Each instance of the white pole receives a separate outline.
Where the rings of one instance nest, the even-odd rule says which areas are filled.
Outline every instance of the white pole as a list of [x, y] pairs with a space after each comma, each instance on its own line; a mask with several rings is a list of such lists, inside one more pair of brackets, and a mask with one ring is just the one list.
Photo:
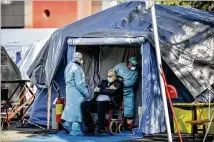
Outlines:
[[211, 116], [210, 112], [211, 114], [210, 109], [211, 97], [211, 92], [209, 88], [208, 89], [209, 97], [209, 101], [208, 114], [208, 118], [210, 121], [210, 114]]
[[152, 16], [152, 22], [154, 34], [156, 54], [157, 61], [158, 67], [159, 79], [161, 88], [161, 92], [163, 101], [164, 111], [166, 124], [168, 137], [168, 141], [171, 142], [172, 142], [172, 136], [171, 131], [169, 118], [168, 109], [167, 103], [166, 96], [165, 88], [162, 76], [161, 74], [162, 70], [162, 66], [160, 50], [159, 43], [158, 33], [156, 20], [155, 9], [154, 1], [153, 0], [149, 0], [152, 2], [151, 12]]
[[210, 128], [211, 125], [214, 117], [214, 112], [210, 120], [209, 121], [208, 127], [204, 137], [203, 142], [205, 142], [207, 136], [209, 132]]
[[51, 87], [49, 87], [48, 90], [48, 96], [47, 109], [47, 130], [49, 130], [50, 126], [50, 118], [51, 104]]

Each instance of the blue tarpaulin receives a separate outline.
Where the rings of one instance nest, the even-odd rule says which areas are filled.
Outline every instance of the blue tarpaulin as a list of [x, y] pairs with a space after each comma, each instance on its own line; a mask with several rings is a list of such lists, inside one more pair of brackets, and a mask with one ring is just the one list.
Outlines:
[[151, 134], [156, 133], [165, 132], [166, 128], [165, 124], [163, 103], [161, 94], [159, 78], [157, 65], [155, 53], [155, 50], [148, 41], [141, 47], [141, 51], [143, 55], [143, 63], [142, 61], [143, 67], [143, 72], [142, 70], [143, 78], [142, 76], [143, 82], [143, 89], [142, 110], [142, 115], [140, 127], [141, 128], [143, 133], [147, 134]]
[[91, 136], [70, 136], [62, 132], [57, 133], [59, 134], [46, 136], [41, 136], [30, 138], [25, 139], [17, 141], [15, 142], [48, 142], [52, 141], [53, 142], [72, 142], [70, 141], [79, 142], [111, 142], [128, 141], [135, 140], [143, 137], [132, 136], [130, 133], [130, 132], [119, 133], [115, 135], [106, 134]]
[[[38, 85], [37, 87], [38, 89], [36, 93], [36, 97], [34, 102], [33, 105], [30, 117], [30, 121], [42, 125], [47, 125], [47, 104], [48, 100], [47, 93], [48, 93], [47, 88], [40, 88]], [[69, 46], [67, 53], [67, 49], [62, 57], [60, 65], [55, 77], [54, 80], [57, 84], [59, 87], [60, 93], [60, 97], [65, 97], [65, 86], [64, 71], [67, 64], [67, 63], [71, 61], [75, 48], [74, 46]], [[56, 83], [54, 87], [52, 87], [51, 94], [51, 108], [55, 107], [55, 105], [53, 103], [54, 101], [58, 96], [59, 95], [55, 89], [57, 89]], [[68, 53], [71, 53], [69, 54], [65, 54]], [[39, 111], [39, 115], [38, 113]]]
[[15, 63], [18, 64], [22, 57], [21, 58], [21, 53], [20, 52], [16, 52], [16, 59]]

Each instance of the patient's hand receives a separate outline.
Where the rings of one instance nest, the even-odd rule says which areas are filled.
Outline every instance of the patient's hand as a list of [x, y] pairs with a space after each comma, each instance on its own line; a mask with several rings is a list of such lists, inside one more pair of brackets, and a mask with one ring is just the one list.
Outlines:
[[110, 86], [106, 89], [112, 89], [113, 90], [117, 89], [114, 85], [114, 84]]
[[100, 88], [99, 87], [95, 87], [94, 92], [98, 92], [96, 93], [100, 92]]

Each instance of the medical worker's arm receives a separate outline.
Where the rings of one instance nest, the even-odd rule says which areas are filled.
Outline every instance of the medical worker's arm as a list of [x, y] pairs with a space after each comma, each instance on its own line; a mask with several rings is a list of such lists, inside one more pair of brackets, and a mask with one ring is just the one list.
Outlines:
[[123, 83], [118, 81], [116, 81], [115, 84], [115, 88], [118, 88], [116, 89], [109, 89], [101, 88], [100, 93], [101, 94], [109, 95], [110, 96], [114, 96], [118, 93], [123, 89]]
[[78, 90], [87, 98], [89, 97], [89, 93], [87, 88], [86, 87], [85, 78], [84, 80], [83, 75], [82, 73], [79, 69], [75, 71], [74, 74], [75, 83]]
[[124, 87], [129, 87], [133, 86], [136, 82], [138, 77], [138, 73], [136, 70], [136, 73], [132, 76], [128, 77], [130, 78], [125, 77], [124, 82]]
[[112, 69], [115, 71], [116, 71], [116, 74], [121, 67], [122, 63], [118, 64]]

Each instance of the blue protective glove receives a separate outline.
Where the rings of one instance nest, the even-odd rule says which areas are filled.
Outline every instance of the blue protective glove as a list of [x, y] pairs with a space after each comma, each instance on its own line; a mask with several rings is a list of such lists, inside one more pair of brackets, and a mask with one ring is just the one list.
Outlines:
[[90, 90], [88, 85], [86, 83], [85, 88], [86, 88], [85, 91], [85, 98], [86, 100], [91, 99]]

